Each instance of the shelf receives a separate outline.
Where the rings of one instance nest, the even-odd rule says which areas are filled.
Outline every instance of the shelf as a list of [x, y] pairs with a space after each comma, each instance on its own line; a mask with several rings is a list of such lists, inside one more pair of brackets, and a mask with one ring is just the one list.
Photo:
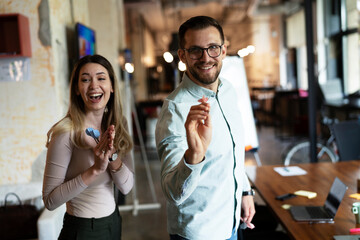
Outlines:
[[0, 39], [0, 58], [25, 57], [31, 57], [31, 49], [30, 36], [29, 21], [27, 17], [21, 14], [14, 13], [12, 14], [0, 14], [0, 36], [2, 36]]

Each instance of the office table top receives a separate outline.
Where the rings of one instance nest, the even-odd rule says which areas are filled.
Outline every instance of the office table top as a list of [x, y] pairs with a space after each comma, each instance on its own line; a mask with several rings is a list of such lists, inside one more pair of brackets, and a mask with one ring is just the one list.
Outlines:
[[[284, 177], [275, 171], [273, 167], [280, 167], [274, 165], [255, 167], [257, 166], [250, 166], [246, 167], [247, 174], [254, 187], [279, 220], [284, 228], [293, 239], [299, 239], [303, 240], [310, 239], [317, 239], [315, 240], [325, 239], [330, 240], [335, 235], [348, 235], [350, 228], [360, 227], [355, 222], [355, 217], [351, 210], [352, 204], [358, 200], [349, 197], [349, 195], [357, 192], [357, 181], [360, 177], [360, 161], [345, 161], [347, 162], [329, 163], [316, 163], [302, 164], [296, 165], [307, 171], [306, 175]], [[294, 221], [289, 211], [282, 208], [282, 204], [299, 205], [323, 205], [334, 179], [336, 176], [349, 187], [341, 203], [333, 223], [316, 223], [312, 224], [306, 223], [302, 223]], [[300, 196], [290, 199], [282, 201], [274, 199], [276, 196], [288, 193], [292, 193], [299, 190], [305, 190], [317, 193], [317, 197], [310, 199]]]

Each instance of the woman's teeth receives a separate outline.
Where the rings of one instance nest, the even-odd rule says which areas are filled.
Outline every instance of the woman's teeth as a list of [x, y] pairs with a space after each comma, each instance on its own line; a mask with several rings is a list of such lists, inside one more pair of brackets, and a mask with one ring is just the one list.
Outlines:
[[101, 98], [103, 94], [97, 93], [99, 94], [91, 94], [90, 97], [92, 99], [97, 99]]

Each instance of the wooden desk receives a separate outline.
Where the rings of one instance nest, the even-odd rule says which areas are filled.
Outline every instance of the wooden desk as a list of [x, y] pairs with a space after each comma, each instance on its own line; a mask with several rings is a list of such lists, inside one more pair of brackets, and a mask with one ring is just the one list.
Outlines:
[[[257, 191], [271, 209], [290, 236], [294, 239], [305, 240], [321, 239], [332, 240], [334, 235], [348, 235], [350, 228], [358, 227], [355, 222], [355, 217], [351, 211], [352, 203], [358, 200], [349, 197], [349, 195], [356, 192], [357, 186], [357, 179], [360, 178], [360, 161], [346, 161], [348, 162], [328, 163], [316, 163], [302, 164], [297, 165], [308, 172], [306, 175], [299, 176], [283, 177], [274, 171], [274, 165], [257, 167], [253, 166], [247, 167], [246, 171], [250, 180]], [[323, 205], [335, 177], [336, 176], [349, 187], [335, 217], [335, 223], [321, 223], [315, 224], [301, 223], [294, 221], [289, 211], [282, 208], [282, 204], [301, 205]], [[317, 192], [317, 197], [313, 199], [309, 199], [299, 196], [283, 201], [276, 200], [275, 196], [296, 191], [298, 190], [305, 190]]]

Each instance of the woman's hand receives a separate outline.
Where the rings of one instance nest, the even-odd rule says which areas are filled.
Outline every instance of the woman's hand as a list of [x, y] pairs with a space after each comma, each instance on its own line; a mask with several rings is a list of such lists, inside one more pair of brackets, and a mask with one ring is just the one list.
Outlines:
[[95, 158], [94, 169], [95, 170], [99, 171], [99, 173], [104, 172], [106, 169], [108, 165], [109, 161], [109, 159], [115, 151], [113, 144], [114, 144], [115, 133], [115, 129], [114, 125], [110, 125], [108, 128], [100, 137], [99, 143], [97, 145], [94, 149]]
[[91, 167], [81, 174], [83, 182], [87, 185], [91, 185], [89, 184], [94, 181], [98, 175], [104, 172], [107, 168], [109, 164], [109, 159], [115, 151], [113, 144], [114, 144], [115, 133], [115, 129], [114, 125], [110, 125], [106, 131], [102, 134], [101, 133], [100, 139], [98, 143], [93, 150], [95, 156], [94, 159], [94, 163]]

